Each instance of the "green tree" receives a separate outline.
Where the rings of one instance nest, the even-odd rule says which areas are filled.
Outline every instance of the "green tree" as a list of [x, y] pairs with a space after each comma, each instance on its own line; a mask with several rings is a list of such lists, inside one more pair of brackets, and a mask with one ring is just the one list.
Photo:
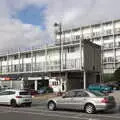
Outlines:
[[116, 69], [113, 75], [114, 82], [115, 81], [120, 81], [120, 67], [117, 69]]
[[113, 74], [103, 74], [103, 82], [106, 82], [113, 81]]

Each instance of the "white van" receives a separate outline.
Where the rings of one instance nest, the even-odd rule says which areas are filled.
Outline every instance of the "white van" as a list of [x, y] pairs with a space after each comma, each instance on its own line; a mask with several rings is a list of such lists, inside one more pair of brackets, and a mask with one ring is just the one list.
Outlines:
[[54, 79], [49, 79], [49, 85], [52, 89], [53, 87], [53, 92], [61, 92], [61, 82], [60, 81], [53, 78]]

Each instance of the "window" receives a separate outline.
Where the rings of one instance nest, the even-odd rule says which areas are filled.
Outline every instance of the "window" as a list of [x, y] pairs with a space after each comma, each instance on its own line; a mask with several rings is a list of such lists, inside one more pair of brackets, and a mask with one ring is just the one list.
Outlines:
[[18, 59], [18, 55], [15, 55], [14, 58], [15, 60]]
[[28, 63], [26, 65], [26, 71], [31, 71], [31, 65], [32, 64]]
[[76, 40], [80, 40], [80, 35], [76, 35]]
[[31, 93], [27, 92], [21, 92], [18, 94], [23, 95], [29, 95]]
[[30, 53], [26, 53], [25, 56], [26, 58], [30, 58], [31, 56], [31, 54]]
[[65, 96], [66, 97], [75, 97], [75, 92], [74, 91], [70, 91], [66, 93]]
[[90, 92], [96, 96], [102, 97], [105, 96], [103, 93], [96, 91], [92, 91]]
[[3, 56], [3, 61], [6, 61], [7, 59], [6, 55], [4, 58]]
[[76, 93], [76, 97], [89, 97], [89, 95], [85, 92], [81, 91], [77, 91]]
[[69, 47], [68, 49], [68, 53], [73, 52], [75, 51], [75, 47]]
[[5, 95], [9, 95], [9, 91], [3, 91], [5, 92], [1, 92], [0, 95], [0, 96]]
[[15, 91], [9, 91], [9, 95], [11, 95], [15, 94]]

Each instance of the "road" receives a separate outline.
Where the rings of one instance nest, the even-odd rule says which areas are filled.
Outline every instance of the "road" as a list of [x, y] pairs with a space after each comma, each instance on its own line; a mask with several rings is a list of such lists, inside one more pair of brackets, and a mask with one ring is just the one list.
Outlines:
[[33, 101], [33, 103], [32, 107], [28, 108], [30, 107], [19, 107], [13, 108], [9, 106], [0, 106], [0, 119], [3, 120], [57, 120], [55, 119], [60, 120], [120, 120], [120, 112], [117, 107], [113, 112], [109, 112], [103, 113], [105, 112], [99, 112], [96, 114], [87, 114], [83, 112], [79, 111], [66, 111], [68, 110], [61, 111], [63, 110], [51, 111], [47, 110], [46, 105], [45, 107], [45, 102], [40, 102], [38, 99], [37, 101]]

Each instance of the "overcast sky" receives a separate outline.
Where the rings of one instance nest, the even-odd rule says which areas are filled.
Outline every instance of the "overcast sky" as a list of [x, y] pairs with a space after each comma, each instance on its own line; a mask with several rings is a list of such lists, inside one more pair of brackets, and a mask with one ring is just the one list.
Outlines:
[[10, 50], [19, 48], [24, 49], [22, 48], [38, 47], [42, 45], [47, 43], [48, 44], [53, 42], [51, 41], [54, 41], [53, 33], [54, 35], [54, 29], [53, 24], [56, 22], [62, 22], [64, 28], [80, 26], [87, 24], [96, 23], [100, 23], [98, 22], [105, 21], [115, 19], [120, 19], [120, 0], [0, 0], [0, 51], [6, 50]]

